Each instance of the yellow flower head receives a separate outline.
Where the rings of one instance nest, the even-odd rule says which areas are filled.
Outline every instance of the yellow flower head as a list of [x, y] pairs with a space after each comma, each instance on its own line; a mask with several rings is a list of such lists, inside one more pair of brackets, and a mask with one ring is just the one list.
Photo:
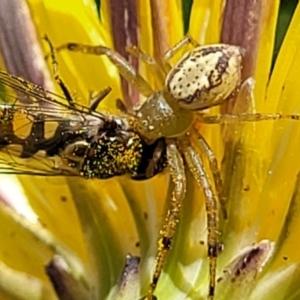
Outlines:
[[[3, 231], [0, 255], [0, 273], [3, 280], [0, 284], [0, 299], [86, 299], [139, 299], [148, 293], [156, 257], [158, 239], [160, 249], [159, 254], [164, 256], [167, 243], [160, 235], [166, 237], [178, 221], [177, 210], [182, 209], [173, 244], [154, 292], [157, 299], [206, 299], [210, 288], [210, 299], [298, 299], [299, 287], [299, 254], [294, 248], [297, 243], [299, 223], [298, 213], [300, 160], [297, 155], [299, 147], [298, 129], [300, 109], [297, 90], [299, 54], [299, 31], [300, 5], [296, 8], [276, 61], [272, 65], [279, 1], [193, 1], [190, 12], [184, 14], [186, 1], [101, 1], [99, 18], [96, 4], [91, 0], [60, 1], [56, 0], [28, 0], [28, 6], [13, 8], [17, 13], [14, 21], [21, 29], [6, 35], [6, 44], [0, 40], [2, 56], [7, 70], [61, 94], [59, 86], [49, 79], [55, 70], [49, 59], [47, 71], [40, 47], [49, 55], [49, 46], [42, 38], [46, 34], [55, 48], [70, 43], [103, 46], [114, 49], [133, 66], [128, 73], [138, 70], [147, 83], [140, 85], [141, 94], [136, 90], [133, 83], [120, 78], [116, 66], [106, 57], [63, 50], [56, 52], [59, 75], [77, 103], [89, 106], [90, 92], [97, 92], [110, 86], [112, 91], [101, 104], [100, 112], [116, 114], [117, 99], [122, 99], [129, 109], [155, 92], [166, 88], [162, 94], [168, 99], [182, 96], [182, 89], [176, 91], [182, 70], [188, 69], [181, 58], [186, 52], [189, 59], [196, 43], [202, 45], [224, 43], [237, 52], [239, 58], [228, 83], [231, 91], [223, 96], [232, 99], [219, 106], [199, 106], [210, 109], [198, 115], [172, 104], [184, 121], [175, 123], [173, 130], [178, 133], [178, 128], [193, 124], [204, 138], [201, 145], [206, 148], [205, 140], [213, 150], [221, 170], [221, 178], [216, 171], [208, 171], [209, 179], [215, 177], [215, 182], [223, 182], [224, 191], [218, 191], [218, 184], [212, 190], [203, 188], [206, 195], [194, 183], [193, 175], [186, 172], [187, 194], [174, 206], [173, 185], [169, 178], [177, 167], [169, 159], [167, 168], [155, 177], [144, 181], [137, 181], [124, 177], [101, 180], [86, 180], [82, 178], [19, 176], [12, 185], [8, 176], [1, 175], [0, 195], [6, 204], [1, 203], [0, 218]], [[173, 57], [167, 51], [185, 36], [183, 19], [194, 44], [179, 49]], [[188, 151], [189, 147], [178, 138], [179, 149], [186, 152], [186, 165], [199, 160], [198, 153]], [[222, 195], [218, 209], [204, 207], [211, 192]], [[5, 162], [14, 157], [2, 147], [0, 166], [4, 171]], [[213, 230], [215, 253], [207, 253], [209, 240], [207, 231]], [[157, 136], [157, 132], [152, 137], [139, 122], [135, 129], [150, 139]], [[167, 212], [173, 204], [174, 225], [168, 214], [169, 227], [164, 226]], [[148, 113], [159, 116], [161, 109], [154, 113], [148, 108], [143, 111], [140, 107], [141, 119]], [[206, 224], [211, 215], [217, 216], [214, 221], [219, 230]], [[4, 24], [11, 24], [0, 14], [0, 23], [3, 33], [7, 30]], [[204, 162], [205, 169], [216, 170], [215, 165]], [[157, 131], [170, 133], [165, 123]], [[128, 158], [136, 157], [136, 153], [129, 147]], [[214, 105], [221, 104], [218, 91]], [[172, 58], [167, 62], [162, 59], [164, 53]], [[14, 163], [23, 164], [22, 158], [15, 158]], [[222, 209], [229, 214], [226, 220], [221, 213]], [[14, 34], [18, 37], [14, 43], [9, 43]], [[30, 35], [25, 34], [27, 26], [32, 30]], [[117, 156], [120, 164], [124, 164], [123, 157]], [[133, 160], [131, 167], [135, 168], [138, 162]], [[216, 282], [215, 295], [211, 288]], [[242, 80], [238, 91], [234, 88]], [[193, 108], [199, 110], [198, 101]], [[35, 27], [28, 25], [32, 19]], [[11, 11], [6, 7], [7, 17]]]

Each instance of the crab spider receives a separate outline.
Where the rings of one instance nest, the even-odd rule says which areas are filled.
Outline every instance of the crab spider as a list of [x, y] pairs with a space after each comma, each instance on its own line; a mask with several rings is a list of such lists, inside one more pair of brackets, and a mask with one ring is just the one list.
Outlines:
[[[207, 214], [207, 238], [209, 265], [209, 289], [208, 298], [213, 300], [215, 288], [217, 257], [221, 244], [218, 240], [218, 208], [217, 199], [219, 199], [224, 218], [227, 218], [222, 180], [215, 155], [203, 137], [193, 126], [198, 111], [214, 106], [219, 105], [232, 98], [240, 85], [242, 61], [242, 49], [236, 46], [219, 44], [199, 46], [191, 37], [187, 36], [164, 54], [156, 68], [164, 72], [164, 88], [155, 92], [140, 74], [117, 52], [103, 46], [92, 46], [73, 43], [69, 43], [56, 48], [57, 52], [64, 49], [72, 51], [96, 55], [106, 55], [117, 68], [120, 74], [131, 84], [135, 86], [146, 99], [142, 104], [134, 108], [133, 116], [131, 115], [133, 127], [150, 143], [160, 138], [165, 138], [166, 142], [168, 164], [171, 178], [174, 185], [171, 202], [171, 207], [168, 211], [158, 244], [158, 249], [155, 264], [147, 294], [143, 299], [154, 299], [154, 293], [168, 253], [171, 249], [174, 237], [180, 217], [181, 207], [186, 194], [186, 175], [185, 164], [189, 168], [199, 187], [203, 190]], [[195, 48], [187, 52], [172, 68], [167, 61], [188, 44], [192, 44]], [[137, 56], [146, 63], [150, 65], [156, 65], [155, 60], [142, 52], [138, 48], [134, 47], [128, 50], [133, 55]], [[208, 160], [213, 178], [215, 189], [213, 186], [201, 158], [198, 153], [199, 150], [204, 153]]]

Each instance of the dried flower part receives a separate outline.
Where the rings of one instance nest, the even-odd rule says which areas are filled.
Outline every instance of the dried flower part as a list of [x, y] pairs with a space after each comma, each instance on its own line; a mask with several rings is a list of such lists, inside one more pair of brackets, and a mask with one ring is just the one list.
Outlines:
[[[0, 3], [0, 46], [1, 54], [6, 66], [7, 70], [14, 75], [21, 76], [26, 79], [47, 89], [53, 89], [53, 85], [50, 79], [50, 74], [43, 57], [42, 51], [33, 21], [30, 14], [29, 8], [25, 0], [16, 1], [4, 1]], [[25, 99], [24, 103], [31, 103], [29, 99]]]
[[251, 292], [257, 276], [262, 270], [265, 265], [268, 261], [273, 253], [275, 244], [267, 240], [263, 240], [257, 244], [246, 248], [235, 258], [234, 258], [224, 270], [222, 276], [218, 278], [217, 292], [218, 300], [225, 299], [230, 296], [231, 299], [241, 299], [245, 295]]
[[[136, 57], [130, 56], [126, 50], [127, 47], [138, 44], [138, 32], [137, 13], [136, 0], [124, 0], [126, 1], [111, 0], [108, 5], [110, 11], [111, 23], [111, 31], [114, 43], [114, 47], [122, 56], [126, 57], [137, 70], [139, 66], [139, 61]], [[131, 107], [137, 103], [138, 103], [138, 94], [126, 80], [122, 79], [121, 80], [122, 89], [124, 101], [128, 107]]]
[[88, 287], [79, 279], [81, 278], [75, 278], [67, 264], [65, 260], [61, 256], [56, 255], [45, 268], [46, 272], [50, 279], [58, 297], [61, 300], [70, 300], [68, 299], [76, 300], [89, 299], [90, 291]]
[[136, 256], [131, 256], [129, 253], [126, 257], [125, 265], [117, 285], [112, 291], [109, 296], [108, 299], [124, 300], [129, 299], [138, 299], [140, 290], [140, 279], [139, 268], [140, 258]]

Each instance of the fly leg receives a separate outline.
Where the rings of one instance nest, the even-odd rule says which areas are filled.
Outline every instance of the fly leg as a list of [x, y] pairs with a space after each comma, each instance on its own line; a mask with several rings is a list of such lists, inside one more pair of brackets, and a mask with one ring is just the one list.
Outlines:
[[96, 111], [96, 110], [98, 106], [105, 97], [111, 92], [112, 89], [109, 85], [108, 87], [102, 90], [96, 94], [91, 93], [90, 96], [90, 101], [89, 112]]
[[[45, 36], [45, 39], [49, 45], [50, 49], [50, 54], [52, 62], [53, 68], [53, 72], [55, 81], [57, 82], [62, 91], [70, 106], [71, 107], [75, 107], [75, 102], [72, 97], [71, 94], [61, 78], [58, 72], [58, 63], [56, 59], [55, 50], [51, 42], [47, 36]], [[89, 111], [95, 111], [101, 102], [111, 91], [112, 90], [110, 86], [108, 86], [108, 87], [95, 94], [90, 94], [90, 104]]]
[[146, 170], [146, 176], [147, 178], [151, 178], [154, 176], [157, 165], [163, 153], [165, 147], [165, 143], [161, 140], [159, 140], [156, 147], [151, 160], [150, 161]]
[[59, 73], [58, 72], [58, 63], [56, 59], [55, 50], [48, 36], [45, 36], [44, 38], [49, 45], [50, 49], [50, 53], [53, 69], [53, 73], [55, 81], [57, 82], [64, 95], [70, 106], [71, 107], [75, 107], [75, 102], [72, 97], [71, 94], [63, 81], [60, 77]]

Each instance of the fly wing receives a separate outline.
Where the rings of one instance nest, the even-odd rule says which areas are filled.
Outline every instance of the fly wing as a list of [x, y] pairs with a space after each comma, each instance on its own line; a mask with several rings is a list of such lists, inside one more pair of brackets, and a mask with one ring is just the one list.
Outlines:
[[67, 105], [67, 101], [62, 97], [51, 92], [47, 91], [41, 87], [23, 79], [23, 78], [12, 75], [4, 71], [0, 70], [1, 96], [0, 94], [1, 102], [10, 103], [14, 103], [17, 98], [20, 103], [37, 103], [41, 106], [46, 106], [47, 103], [51, 105], [55, 104], [61, 105], [65, 102]]
[[[68, 145], [75, 141], [84, 141], [88, 138], [96, 134], [105, 121], [105, 115], [91, 110], [87, 107], [76, 104], [76, 106], [70, 105], [66, 99], [60, 96], [46, 90], [23, 79], [9, 74], [0, 70], [0, 84], [4, 86], [5, 90], [0, 87], [0, 173], [9, 174], [19, 174], [53, 176], [61, 175], [68, 176], [79, 176], [78, 167], [70, 166], [67, 159], [60, 155]], [[32, 104], [28, 105], [22, 105], [22, 97], [29, 99]]]
[[41, 153], [29, 158], [20, 158], [19, 156], [22, 150], [18, 149], [7, 148], [0, 150], [0, 174], [28, 175], [49, 176], [80, 176], [76, 169], [68, 168], [64, 165], [62, 160], [60, 156], [47, 157]]
[[58, 175], [79, 175], [77, 169], [69, 167], [68, 162], [60, 155], [66, 146], [76, 140], [84, 140], [89, 136], [94, 134], [97, 126], [86, 124], [78, 114], [71, 111], [63, 111], [48, 109], [41, 109], [27, 107], [25, 110], [15, 106], [0, 105], [0, 173], [9, 174], [18, 174], [41, 175], [53, 176]]
[[41, 87], [23, 79], [23, 78], [15, 76], [0, 70], [0, 103], [16, 104], [16, 100], [20, 105], [25, 102], [35, 104], [41, 107], [47, 107], [58, 109], [63, 109], [70, 110], [74, 112], [76, 111], [81, 114], [84, 114], [94, 116], [100, 119], [105, 120], [105, 116], [101, 113], [97, 112], [89, 107], [82, 105], [78, 103], [70, 103], [70, 101], [63, 96], [50, 91], [48, 91]]

